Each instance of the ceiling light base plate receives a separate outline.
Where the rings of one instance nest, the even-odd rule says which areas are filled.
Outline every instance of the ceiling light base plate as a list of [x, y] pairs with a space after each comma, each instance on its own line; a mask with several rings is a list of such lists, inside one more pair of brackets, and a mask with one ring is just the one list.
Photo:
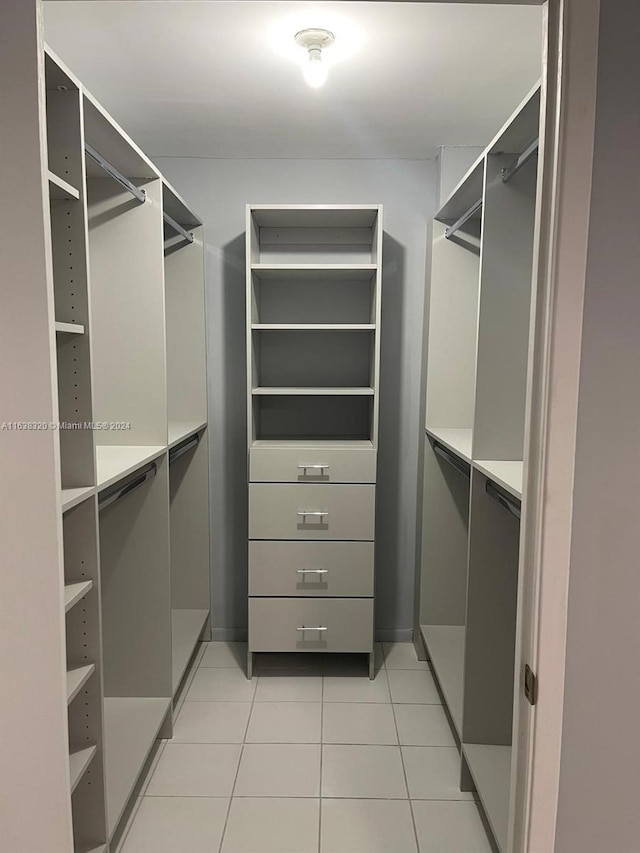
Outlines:
[[334, 34], [326, 29], [314, 28], [310, 28], [299, 31], [295, 36], [295, 40], [297, 44], [306, 49], [315, 48], [324, 48], [333, 44], [335, 40]]

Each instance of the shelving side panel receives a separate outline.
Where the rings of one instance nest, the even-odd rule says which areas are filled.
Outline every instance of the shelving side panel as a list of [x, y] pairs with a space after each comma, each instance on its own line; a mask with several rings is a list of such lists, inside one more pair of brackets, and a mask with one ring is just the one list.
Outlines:
[[429, 318], [426, 427], [469, 429], [473, 427], [480, 263], [478, 242], [459, 232], [453, 240], [444, 238], [445, 225], [436, 221], [433, 225], [433, 246]]
[[371, 434], [374, 447], [378, 447], [379, 415], [380, 371], [380, 357], [382, 322], [382, 284], [383, 242], [384, 238], [382, 212], [381, 208], [377, 215], [374, 230], [374, 238], [372, 258], [377, 264], [376, 274], [373, 283], [374, 290], [373, 295], [373, 315], [372, 319], [376, 328], [372, 341], [371, 352], [371, 366], [370, 370], [372, 379], [371, 383], [376, 395], [371, 402]]
[[80, 93], [78, 89], [61, 90], [50, 88], [48, 83], [46, 95], [47, 135], [48, 168], [59, 178], [63, 179], [75, 189], [80, 191], [83, 184], [81, 114]]
[[171, 596], [170, 577], [168, 464], [165, 456], [157, 459], [157, 475], [99, 513], [104, 663], [104, 691], [106, 697], [171, 697]]
[[534, 229], [537, 171], [537, 158], [533, 158], [507, 183], [503, 183], [501, 170], [513, 161], [513, 155], [487, 155], [487, 178], [483, 218], [483, 242], [478, 337], [474, 435], [474, 459], [518, 460], [523, 458], [525, 408], [529, 347]]
[[65, 569], [65, 581], [93, 581], [92, 589], [66, 615], [66, 636], [67, 666], [95, 664], [95, 670], [68, 707], [69, 741], [75, 746], [96, 746], [96, 754], [73, 793], [72, 806], [75, 845], [107, 840], [105, 799], [103, 702], [102, 683], [102, 642], [100, 596], [100, 573], [98, 547], [96, 498], [92, 497], [67, 512], [63, 518]]
[[166, 310], [166, 324], [168, 421], [207, 421], [206, 345], [205, 330], [205, 300], [203, 227], [193, 227], [194, 243], [185, 245], [183, 241], [170, 251], [165, 250], [164, 267]]
[[106, 178], [88, 178], [89, 236], [91, 287], [91, 313], [93, 344], [94, 416], [96, 421], [128, 423], [130, 428], [101, 430], [99, 443], [109, 445], [164, 445], [167, 440], [167, 382], [165, 337], [163, 236], [160, 180], [137, 180], [133, 182], [147, 190], [147, 199], [142, 205], [114, 181]]
[[171, 595], [171, 608], [176, 609], [210, 609], [209, 494], [208, 437], [206, 429], [195, 448], [175, 460], [169, 467], [170, 501]]
[[[259, 403], [252, 398], [252, 389], [255, 383], [256, 367], [254, 360], [253, 339], [251, 330], [252, 318], [259, 316], [260, 304], [260, 292], [254, 291], [253, 280], [251, 272], [251, 264], [259, 262], [259, 233], [258, 226], [252, 212], [251, 205], [246, 205], [245, 229], [245, 252], [246, 274], [245, 307], [245, 328], [247, 384], [247, 446], [250, 447], [253, 442], [259, 435], [260, 427]], [[247, 459], [247, 476], [248, 474], [248, 457]]]
[[420, 593], [420, 625], [456, 625], [461, 626], [465, 625], [467, 570], [469, 507], [469, 479], [434, 453], [433, 449], [428, 443], [425, 449], [424, 472], [422, 555]]
[[518, 520], [485, 491], [487, 479], [475, 469], [472, 473], [472, 491], [470, 517], [468, 596], [465, 664], [465, 697], [462, 741], [469, 743], [510, 745], [512, 736], [519, 540], [520, 526]]

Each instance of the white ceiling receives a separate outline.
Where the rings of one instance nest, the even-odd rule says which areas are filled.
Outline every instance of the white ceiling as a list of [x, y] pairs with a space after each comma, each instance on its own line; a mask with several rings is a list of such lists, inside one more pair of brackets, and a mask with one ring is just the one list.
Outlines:
[[[432, 158], [440, 145], [485, 145], [540, 76], [542, 12], [539, 6], [382, 2], [273, 2], [261, 0], [229, 2], [73, 0], [45, 3], [45, 30], [47, 42], [150, 156], [305, 158]], [[333, 61], [328, 82], [319, 90], [311, 90], [303, 81], [292, 36], [304, 26], [328, 27], [336, 33]]]

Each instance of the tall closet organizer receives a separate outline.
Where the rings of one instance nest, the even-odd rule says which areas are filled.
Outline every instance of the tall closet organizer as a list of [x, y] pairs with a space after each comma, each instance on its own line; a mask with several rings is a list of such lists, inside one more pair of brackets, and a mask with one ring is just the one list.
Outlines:
[[[537, 191], [540, 88], [535, 88], [460, 182], [435, 217], [430, 291], [426, 405], [426, 428], [421, 571], [418, 578], [416, 639], [423, 658], [425, 648], [461, 749], [461, 789], [476, 789], [501, 853], [509, 849], [514, 703], [525, 682], [524, 673], [515, 672], [519, 575], [519, 543], [524, 457], [523, 453], [533, 305], [532, 276]], [[526, 686], [531, 702], [535, 701], [535, 681], [527, 672]]]
[[[210, 633], [208, 456], [202, 223], [146, 157], [58, 59], [46, 49], [39, 54], [37, 85], [28, 94], [37, 105], [43, 142], [40, 161], [30, 165], [42, 175], [51, 233], [44, 251], [50, 274], [38, 282], [37, 300], [49, 306], [50, 363], [33, 365], [40, 376], [50, 376], [52, 387], [42, 386], [42, 411], [50, 394], [54, 413], [49, 463], [56, 469], [57, 497], [29, 521], [34, 528], [51, 522], [58, 529], [58, 541], [41, 556], [51, 582], [36, 585], [33, 605], [43, 613], [37, 641], [43, 648], [63, 648], [64, 665], [47, 677], [53, 686], [58, 678], [60, 709], [49, 698], [41, 713], [66, 719], [66, 730], [59, 735], [68, 757], [60, 763], [57, 747], [42, 752], [47, 789], [39, 793], [39, 809], [64, 805], [58, 820], [46, 821], [49, 837], [39, 840], [36, 816], [8, 816], [6, 848], [102, 853], [109, 849], [155, 739], [172, 735], [173, 702], [199, 640]], [[19, 766], [19, 737], [15, 755], [3, 755], [3, 761]], [[35, 649], [25, 646], [23, 665], [28, 669]]]
[[248, 676], [252, 676], [254, 652], [360, 652], [369, 654], [369, 672], [373, 679], [375, 494], [378, 423], [382, 248], [382, 207], [378, 205], [247, 205], [247, 385], [249, 501], [249, 587]]

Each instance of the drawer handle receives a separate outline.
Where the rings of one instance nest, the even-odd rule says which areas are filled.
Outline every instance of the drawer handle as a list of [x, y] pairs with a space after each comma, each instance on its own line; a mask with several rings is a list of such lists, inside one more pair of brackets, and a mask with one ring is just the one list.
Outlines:
[[311, 516], [321, 518], [327, 517], [330, 513], [327, 511], [318, 511], [302, 510], [297, 511], [297, 515], [303, 517]]
[[297, 573], [305, 575], [306, 574], [315, 574], [321, 575], [329, 573], [327, 569], [297, 569]]
[[300, 464], [296, 468], [304, 470], [310, 469], [319, 470], [329, 470], [331, 465], [325, 464]]
[[328, 628], [324, 626], [314, 626], [316, 627], [308, 626], [300, 626], [295, 629], [300, 632], [309, 631], [316, 631], [323, 632], [328, 630]]

